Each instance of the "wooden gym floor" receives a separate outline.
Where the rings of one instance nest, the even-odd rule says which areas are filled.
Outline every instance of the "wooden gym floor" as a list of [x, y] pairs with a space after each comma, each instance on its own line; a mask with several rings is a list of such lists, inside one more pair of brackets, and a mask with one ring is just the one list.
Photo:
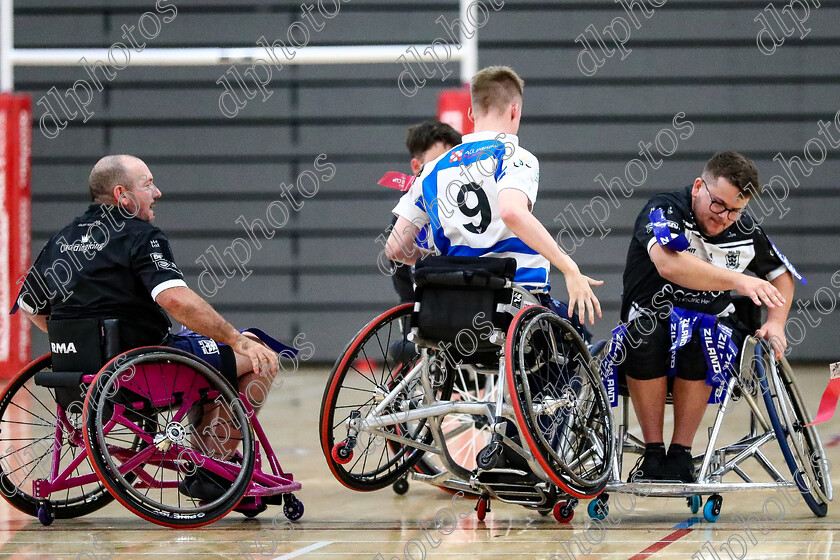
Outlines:
[[[305, 503], [305, 514], [290, 533], [286, 524], [272, 528], [272, 518], [285, 519], [276, 505], [254, 520], [235, 513], [212, 525], [194, 530], [175, 530], [156, 526], [133, 515], [116, 502], [88, 517], [56, 521], [48, 528], [0, 501], [0, 560], [59, 559], [95, 560], [161, 558], [328, 559], [420, 558], [522, 558], [548, 560], [571, 558], [642, 559], [675, 558], [705, 560], [780, 558], [835, 558], [840, 556], [840, 503], [833, 503], [826, 518], [815, 518], [798, 495], [767, 492], [724, 494], [723, 510], [716, 524], [691, 515], [683, 499], [637, 498], [634, 504], [629, 496], [611, 495], [611, 516], [599, 526], [590, 524], [583, 502], [569, 526], [520, 507], [494, 502], [485, 522], [477, 521], [471, 502], [452, 503], [450, 494], [414, 481], [406, 495], [398, 496], [390, 488], [372, 493], [354, 493], [332, 478], [319, 447], [317, 421], [328, 370], [313, 368], [286, 379], [282, 387], [274, 391], [260, 417], [284, 468], [293, 472], [304, 486], [296, 495]], [[828, 379], [828, 367], [794, 368], [812, 414]], [[435, 513], [446, 509], [464, 516], [451, 534], [422, 534], [420, 524], [434, 523]], [[840, 466], [840, 422], [833, 420], [819, 427], [829, 460]], [[726, 434], [739, 435], [744, 425], [736, 417], [724, 427]], [[750, 532], [734, 519], [735, 515], [754, 518]], [[701, 446], [705, 432], [702, 428], [694, 452]], [[836, 485], [840, 472], [832, 472]]]

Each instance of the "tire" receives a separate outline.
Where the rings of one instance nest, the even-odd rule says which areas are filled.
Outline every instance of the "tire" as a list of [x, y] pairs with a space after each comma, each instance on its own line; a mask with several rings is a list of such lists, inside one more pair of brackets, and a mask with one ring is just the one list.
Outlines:
[[825, 454], [815, 426], [804, 427], [811, 419], [805, 406], [789, 364], [784, 358], [773, 364], [769, 364], [773, 351], [762, 341], [756, 348], [756, 352], [761, 354], [758, 361], [758, 376], [769, 418], [786, 463], [792, 474], [794, 481], [808, 506], [817, 517], [826, 517], [833, 491], [826, 466]]
[[520, 311], [510, 325], [505, 347], [507, 384], [512, 406], [523, 436], [537, 461], [554, 484], [569, 495], [579, 498], [590, 498], [598, 495], [605, 487], [609, 477], [613, 453], [612, 415], [604, 387], [592, 364], [592, 359], [584, 343], [569, 323], [545, 307], [531, 306]]
[[[77, 412], [70, 411], [68, 418], [75, 425], [66, 425], [64, 430], [58, 427], [58, 405], [54, 389], [34, 385], [35, 373], [51, 370], [51, 354], [46, 354], [28, 364], [9, 385], [0, 397], [0, 488], [4, 497], [13, 507], [30, 516], [37, 517], [41, 501], [30, 494], [33, 480], [37, 478], [48, 478], [51, 474], [51, 462], [57, 434], [61, 436], [62, 445], [59, 472], [68, 467], [71, 461], [85, 451], [80, 420], [82, 415], [81, 394]], [[65, 519], [78, 517], [97, 511], [114, 500], [102, 483], [95, 479], [85, 484], [55, 492], [50, 496], [47, 508], [56, 519]], [[96, 475], [87, 457], [69, 474], [71, 478]]]
[[[395, 307], [375, 318], [359, 331], [338, 358], [331, 374], [323, 397], [319, 424], [322, 450], [333, 475], [348, 488], [359, 491], [373, 491], [389, 486], [417, 464], [424, 452], [381, 437], [372, 437], [368, 431], [361, 431], [358, 435], [353, 458], [342, 465], [333, 458], [333, 448], [347, 438], [346, 422], [352, 413], [358, 412], [363, 419], [374, 407], [377, 398], [391, 392], [417, 362], [416, 354], [405, 353], [395, 360], [390, 358], [392, 347], [407, 345], [408, 321], [413, 305], [409, 303]], [[429, 443], [433, 440], [425, 420], [395, 425], [382, 429], [391, 433]], [[414, 402], [420, 403], [423, 393], [419, 383], [408, 384], [389, 410], [397, 413]], [[438, 371], [441, 378], [436, 386], [438, 396], [446, 399], [451, 391], [451, 378], [443, 368]]]
[[[248, 488], [255, 465], [255, 442], [248, 416], [238, 394], [213, 368], [191, 354], [167, 347], [143, 347], [121, 354], [105, 366], [91, 385], [85, 401], [87, 419], [84, 438], [97, 474], [113, 496], [136, 515], [162, 526], [190, 528], [209, 524], [226, 515], [238, 504]], [[181, 494], [178, 487], [196, 465], [214, 466], [227, 474], [216, 474], [224, 480], [215, 483], [223, 494], [206, 500]], [[225, 438], [235, 443], [234, 453], [219, 447], [216, 439], [210, 437], [206, 443], [196, 435], [219, 434], [219, 428], [226, 430]], [[136, 451], [123, 448], [123, 433], [139, 433], [142, 443]], [[120, 468], [132, 461], [141, 461], [128, 471]], [[217, 413], [227, 416], [206, 426], [208, 417], [218, 419]], [[134, 475], [141, 480], [132, 484]]]

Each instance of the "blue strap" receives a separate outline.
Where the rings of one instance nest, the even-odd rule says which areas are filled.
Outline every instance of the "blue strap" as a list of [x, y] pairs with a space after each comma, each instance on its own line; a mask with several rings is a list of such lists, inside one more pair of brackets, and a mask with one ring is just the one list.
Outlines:
[[768, 240], [773, 250], [784, 265], [791, 273], [792, 275], [804, 285], [807, 285], [807, 281], [796, 269], [792, 264], [771, 240], [767, 237]]
[[624, 347], [624, 342], [627, 332], [626, 325], [621, 324], [612, 330], [612, 335], [609, 348], [600, 366], [600, 372], [602, 380], [606, 389], [611, 407], [616, 407], [618, 404], [618, 391], [617, 364], [623, 361], [623, 356], [619, 361], [619, 357]]
[[662, 246], [678, 252], [683, 251], [689, 247], [689, 243], [684, 234], [673, 234], [669, 227], [662, 208], [655, 208], [649, 213], [649, 218], [656, 241]]

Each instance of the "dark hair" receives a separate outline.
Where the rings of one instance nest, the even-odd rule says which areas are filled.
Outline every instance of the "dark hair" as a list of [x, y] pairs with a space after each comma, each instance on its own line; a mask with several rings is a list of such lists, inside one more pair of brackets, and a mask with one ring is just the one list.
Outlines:
[[108, 155], [99, 160], [92, 170], [89, 176], [89, 189], [92, 202], [106, 203], [112, 201], [113, 197], [113, 190], [116, 185], [123, 185], [130, 188], [132, 184], [131, 178], [125, 165], [125, 155]]
[[449, 125], [438, 121], [429, 120], [412, 126], [408, 130], [406, 140], [406, 146], [409, 152], [412, 157], [419, 157], [437, 143], [440, 142], [447, 146], [455, 146], [461, 143], [461, 134]]
[[754, 195], [760, 190], [760, 186], [757, 169], [753, 161], [739, 152], [731, 151], [717, 152], [705, 165], [703, 173], [715, 178], [723, 177], [745, 195]]

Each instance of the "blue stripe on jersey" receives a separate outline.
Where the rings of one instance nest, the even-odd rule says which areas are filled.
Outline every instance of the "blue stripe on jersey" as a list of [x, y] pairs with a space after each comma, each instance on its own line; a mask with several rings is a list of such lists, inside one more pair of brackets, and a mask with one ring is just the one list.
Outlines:
[[467, 246], [461, 245], [452, 246], [446, 254], [453, 256], [483, 256], [490, 253], [514, 252], [518, 253], [535, 255], [539, 253], [517, 238], [509, 238], [499, 242], [488, 248], [472, 248]]
[[[438, 200], [437, 173], [442, 170], [462, 166], [466, 167], [481, 156], [485, 159], [493, 159], [495, 167], [494, 175], [496, 180], [500, 179], [503, 174], [505, 147], [504, 143], [494, 139], [465, 143], [451, 149], [439, 159], [431, 173], [423, 179], [422, 188], [422, 202], [418, 200], [416, 204], [425, 210], [430, 219], [434, 243], [442, 255], [450, 255], [450, 240], [445, 237], [438, 212], [441, 205], [451, 212], [449, 200], [444, 201]], [[452, 155], [456, 152], [465, 152], [475, 150], [471, 154], [457, 158], [453, 160]], [[489, 161], [486, 165], [491, 165]]]
[[548, 272], [543, 268], [517, 268], [514, 281], [528, 288], [534, 288], [528, 284], [540, 284], [540, 285], [548, 283]]

